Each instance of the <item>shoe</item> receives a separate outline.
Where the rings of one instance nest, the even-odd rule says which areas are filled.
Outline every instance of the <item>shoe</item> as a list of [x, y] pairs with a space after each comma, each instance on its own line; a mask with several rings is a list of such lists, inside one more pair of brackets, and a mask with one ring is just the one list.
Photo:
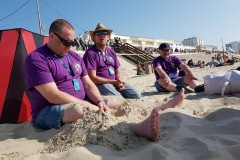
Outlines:
[[185, 87], [181, 85], [177, 85], [176, 88], [176, 89], [179, 93], [183, 87], [184, 88]]
[[179, 93], [183, 87], [185, 89], [184, 93], [186, 94], [187, 93], [193, 93], [193, 91], [189, 89], [185, 86], [179, 85], [178, 86], [177, 84], [176, 89]]
[[199, 85], [195, 87], [194, 91], [197, 93], [205, 91], [204, 86], [204, 84], [200, 85]]

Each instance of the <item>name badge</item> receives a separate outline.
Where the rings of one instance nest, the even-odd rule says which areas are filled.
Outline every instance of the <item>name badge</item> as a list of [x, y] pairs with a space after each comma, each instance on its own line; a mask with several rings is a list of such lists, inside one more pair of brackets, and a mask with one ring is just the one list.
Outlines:
[[171, 79], [174, 78], [175, 78], [175, 74], [174, 73], [170, 73], [169, 76]]
[[107, 70], [109, 70], [109, 74], [112, 75], [115, 73], [112, 67], [108, 67], [110, 68]]
[[75, 91], [79, 91], [80, 89], [80, 87], [78, 79], [73, 79], [73, 83], [74, 89]]

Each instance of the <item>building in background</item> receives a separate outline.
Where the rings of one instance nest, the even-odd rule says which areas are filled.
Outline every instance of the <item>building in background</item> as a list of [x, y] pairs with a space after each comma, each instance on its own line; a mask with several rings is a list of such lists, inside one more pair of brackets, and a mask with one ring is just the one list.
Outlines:
[[211, 45], [200, 45], [196, 47], [199, 52], [208, 51], [206, 52], [210, 52], [221, 51], [219, 50], [218, 50], [217, 46]]
[[[111, 36], [111, 39], [114, 40], [115, 38], [119, 38], [122, 44], [127, 43], [142, 50], [152, 50], [152, 51], [158, 48], [161, 43], [169, 43], [174, 53], [175, 52], [197, 52], [195, 51], [202, 52], [206, 52], [204, 51], [210, 52], [221, 51], [217, 49], [217, 46], [211, 45], [204, 45], [204, 42], [202, 38], [194, 37], [185, 39], [182, 41], [169, 40], [152, 38], [147, 38], [135, 36], [129, 36], [117, 34], [114, 31]], [[89, 33], [90, 32], [85, 32], [85, 33], [83, 36], [83, 37], [89, 44], [93, 44], [93, 43], [90, 38]]]
[[240, 53], [240, 41], [235, 41], [227, 44], [225, 44], [226, 50], [226, 51], [231, 52]]
[[[113, 32], [111, 36], [112, 41], [113, 40], [116, 38], [120, 38], [120, 39], [123, 44], [126, 43], [127, 43], [142, 50], [149, 49], [157, 49], [161, 43], [169, 43], [171, 47], [174, 52], [182, 52], [186, 51], [189, 52], [195, 50], [196, 50], [196, 46], [184, 46], [182, 42], [182, 41], [169, 40], [152, 38], [147, 38], [135, 36], [132, 36], [120, 35]], [[83, 36], [83, 37], [88, 43], [93, 44], [93, 43], [90, 38], [89, 33], [90, 32], [85, 32], [85, 33]]]
[[185, 39], [182, 41], [183, 45], [188, 46], [194, 46], [195, 47], [200, 45], [204, 45], [204, 42], [202, 38], [196, 37], [191, 37], [193, 38], [189, 38]]

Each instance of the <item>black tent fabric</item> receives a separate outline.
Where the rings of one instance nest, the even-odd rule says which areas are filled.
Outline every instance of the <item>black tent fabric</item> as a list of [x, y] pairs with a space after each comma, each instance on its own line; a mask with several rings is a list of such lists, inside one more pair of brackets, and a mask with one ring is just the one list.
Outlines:
[[27, 88], [24, 75], [23, 68], [25, 61], [26, 56], [37, 48], [44, 44], [48, 41], [48, 37], [19, 28], [16, 29], [0, 30], [0, 66], [1, 64], [0, 71], [1, 78], [0, 87], [0, 123], [21, 123], [26, 121], [31, 120], [31, 109], [29, 99], [29, 93], [27, 90]]

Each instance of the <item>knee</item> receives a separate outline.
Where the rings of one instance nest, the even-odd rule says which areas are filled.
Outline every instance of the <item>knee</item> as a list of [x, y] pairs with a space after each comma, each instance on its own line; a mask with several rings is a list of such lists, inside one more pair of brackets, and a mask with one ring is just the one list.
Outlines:
[[184, 84], [188, 85], [189, 84], [191, 80], [190, 76], [186, 75], [184, 77]]
[[166, 89], [168, 86], [169, 85], [165, 83], [164, 84], [162, 80], [164, 79], [160, 78], [157, 82], [156, 80], [157, 85], [159, 85], [161, 87]]
[[83, 106], [81, 106], [77, 104], [74, 105], [74, 106], [64, 112], [64, 114], [62, 120], [63, 123], [68, 123], [77, 121], [79, 119], [83, 118], [84, 113], [83, 112]]

